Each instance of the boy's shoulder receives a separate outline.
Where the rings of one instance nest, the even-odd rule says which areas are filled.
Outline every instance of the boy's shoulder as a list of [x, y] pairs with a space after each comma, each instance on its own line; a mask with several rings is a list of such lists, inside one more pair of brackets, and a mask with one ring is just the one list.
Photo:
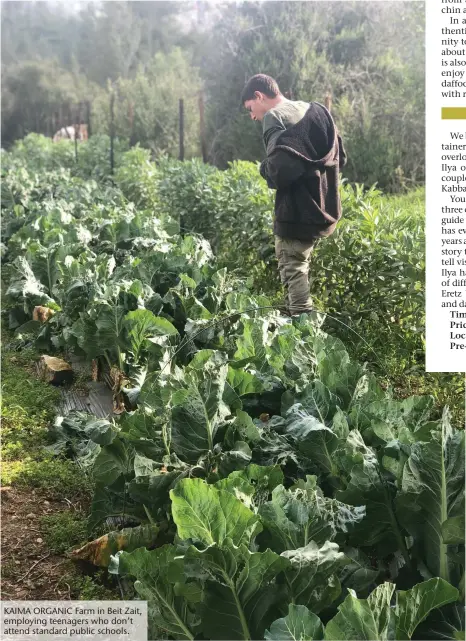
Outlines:
[[265, 131], [271, 127], [274, 127], [278, 125], [285, 129], [299, 122], [309, 108], [310, 103], [302, 101], [292, 101], [287, 99], [282, 102], [265, 113], [263, 120], [263, 130]]

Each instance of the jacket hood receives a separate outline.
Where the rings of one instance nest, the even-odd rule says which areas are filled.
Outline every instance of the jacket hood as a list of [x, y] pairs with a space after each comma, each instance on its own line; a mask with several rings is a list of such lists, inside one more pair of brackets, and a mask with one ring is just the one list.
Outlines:
[[311, 102], [308, 109], [301, 120], [287, 129], [277, 139], [274, 151], [285, 150], [299, 156], [307, 162], [317, 165], [329, 167], [335, 165], [335, 158], [334, 149], [337, 135], [335, 125], [329, 112], [322, 104], [315, 102]]

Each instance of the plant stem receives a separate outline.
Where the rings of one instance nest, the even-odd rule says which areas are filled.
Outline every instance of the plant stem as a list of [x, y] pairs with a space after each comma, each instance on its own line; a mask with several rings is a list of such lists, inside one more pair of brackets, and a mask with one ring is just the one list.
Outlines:
[[112, 366], [111, 362], [106, 352], [104, 350], [103, 355], [108, 365], [110, 370], [111, 370]]
[[170, 454], [170, 444], [168, 440], [167, 422], [162, 425], [162, 436], [166, 452], [169, 457]]
[[48, 281], [49, 295], [52, 296], [52, 280], [50, 268], [50, 262], [49, 258], [48, 254], [46, 259], [47, 261], [47, 271]]
[[233, 595], [238, 612], [241, 625], [243, 633], [243, 637], [244, 641], [251, 641], [251, 636], [243, 610], [236, 591], [236, 588], [232, 580], [226, 575], [224, 575], [227, 580]]
[[164, 597], [162, 593], [160, 592], [156, 583], [150, 576], [147, 572], [144, 577], [152, 588], [159, 600], [162, 602], [172, 615], [175, 621], [188, 639], [193, 640], [194, 636], [184, 623], [175, 609]]
[[[443, 421], [442, 425], [441, 456], [441, 487], [440, 520], [440, 524], [447, 520], [448, 516], [447, 505], [447, 497], [446, 476], [445, 471], [444, 448], [445, 430]], [[439, 538], [440, 547], [439, 554], [439, 576], [450, 583], [449, 568], [447, 554], [447, 547], [443, 542], [441, 536]]]
[[123, 514], [123, 518], [125, 518], [126, 513], [126, 509], [127, 491], [127, 485], [125, 481], [124, 487], [123, 506], [123, 511], [122, 509]]
[[145, 504], [143, 504], [143, 507], [145, 511], [147, 517], [151, 525], [154, 525], [155, 523], [154, 518], [153, 520], [152, 516], [149, 511]]
[[307, 546], [308, 542], [309, 527], [309, 523], [305, 525], [304, 532], [304, 547]]
[[392, 502], [385, 485], [384, 481], [381, 479], [383, 484], [384, 492], [386, 503], [388, 507], [391, 525], [399, 546], [408, 568], [411, 570], [412, 568], [411, 560], [409, 554], [404, 538], [400, 530], [400, 528], [393, 510]]

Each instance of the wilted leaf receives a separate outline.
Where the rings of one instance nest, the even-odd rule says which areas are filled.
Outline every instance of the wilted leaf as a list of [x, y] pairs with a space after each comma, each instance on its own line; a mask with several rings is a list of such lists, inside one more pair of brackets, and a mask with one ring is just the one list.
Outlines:
[[95, 540], [88, 543], [81, 548], [72, 552], [71, 555], [74, 560], [82, 560], [87, 561], [99, 567], [108, 567], [110, 561], [110, 557], [120, 550], [124, 550], [130, 552], [140, 547], [150, 548], [155, 545], [160, 528], [156, 525], [147, 524], [133, 528], [126, 528], [119, 531], [114, 531], [102, 536]]

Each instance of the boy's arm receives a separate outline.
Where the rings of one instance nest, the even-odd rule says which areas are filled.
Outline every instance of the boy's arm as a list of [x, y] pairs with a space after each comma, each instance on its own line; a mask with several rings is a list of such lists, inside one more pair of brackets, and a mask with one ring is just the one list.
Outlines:
[[273, 111], [268, 111], [265, 115], [262, 123], [263, 131], [263, 139], [266, 150], [267, 156], [271, 153], [276, 143], [276, 141], [279, 136], [286, 128], [281, 118], [273, 113]]
[[267, 159], [266, 159], [261, 162], [260, 167], [260, 175], [266, 180], [268, 187], [272, 189], [276, 189], [276, 187], [274, 183], [272, 183], [267, 174]]
[[265, 114], [263, 122], [263, 136], [264, 142], [267, 152], [267, 158], [260, 164], [260, 174], [267, 182], [270, 189], [278, 189], [285, 188], [300, 177], [304, 171], [304, 167], [302, 162], [299, 158], [288, 152], [282, 150], [274, 151], [275, 146], [278, 138], [286, 129], [281, 119], [275, 115], [271, 110]]
[[260, 170], [261, 176], [266, 180], [269, 187], [273, 189], [283, 189], [288, 187], [302, 176], [305, 171], [304, 163], [299, 157], [292, 153], [282, 150], [276, 150], [261, 163]]

